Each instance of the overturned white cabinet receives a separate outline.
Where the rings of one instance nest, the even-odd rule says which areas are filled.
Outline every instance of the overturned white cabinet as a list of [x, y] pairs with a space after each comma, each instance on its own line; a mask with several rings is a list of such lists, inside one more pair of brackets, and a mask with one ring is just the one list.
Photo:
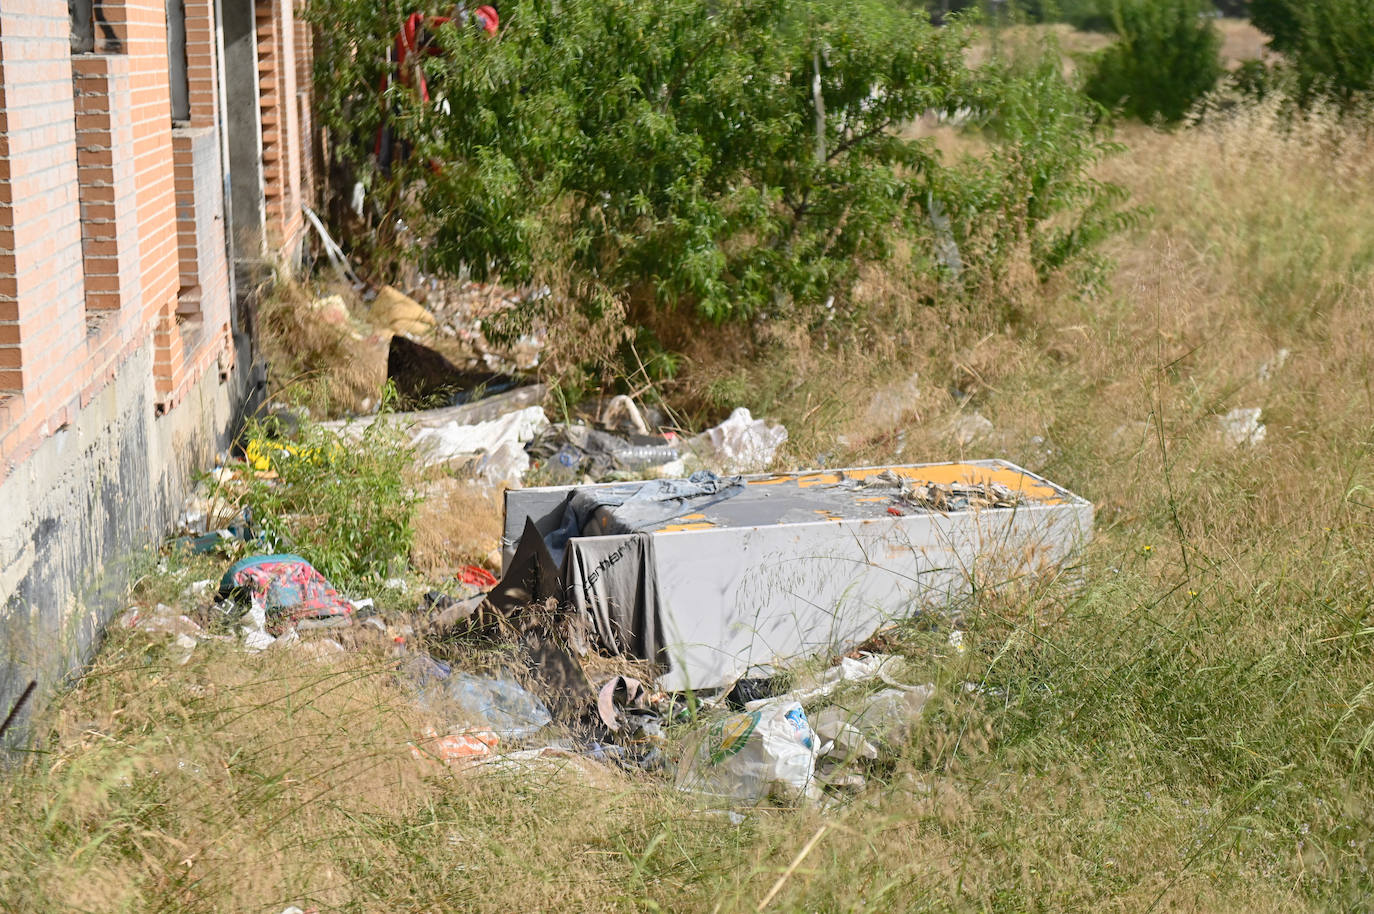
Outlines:
[[[841, 649], [862, 641], [886, 625], [921, 611], [954, 606], [976, 586], [990, 586], [1064, 565], [1091, 536], [1093, 505], [1041, 477], [1001, 460], [877, 467], [742, 477], [703, 494], [672, 497], [671, 482], [626, 483], [513, 490], [506, 492], [504, 558], [508, 570], [527, 522], [555, 546], [546, 561], [559, 568], [560, 598], [601, 624], [602, 639], [631, 654], [638, 643], [666, 668], [658, 682], [666, 689], [714, 689], [792, 658]], [[972, 486], [999, 496], [942, 498], [940, 508], [911, 494], [965, 492]], [[574, 525], [569, 508], [578, 494], [582, 509]], [[586, 511], [588, 500], [612, 503]], [[647, 639], [634, 626], [653, 628]]]

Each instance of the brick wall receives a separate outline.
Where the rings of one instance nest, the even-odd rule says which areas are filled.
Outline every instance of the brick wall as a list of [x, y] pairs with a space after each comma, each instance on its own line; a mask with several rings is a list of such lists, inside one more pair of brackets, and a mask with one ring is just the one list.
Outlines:
[[[98, 645], [100, 628], [121, 608], [129, 558], [160, 539], [196, 475], [227, 442], [249, 389], [248, 372], [232, 372], [236, 355], [251, 355], [250, 342], [231, 335], [231, 276], [225, 206], [226, 177], [234, 197], [267, 207], [259, 164], [275, 164], [270, 180], [272, 255], [288, 259], [301, 238], [301, 201], [309, 196], [310, 138], [297, 80], [309, 71], [307, 32], [293, 19], [289, 0], [220, 0], [234, 16], [236, 43], [220, 65], [216, 0], [184, 0], [187, 118], [172, 123], [166, 0], [96, 0], [102, 26], [75, 56], [67, 0], [0, 0], [0, 717], [33, 682], [40, 696], [52, 696]], [[237, 73], [253, 69], [266, 92], [262, 106], [247, 100], [247, 118], [226, 103], [221, 72], [232, 63]], [[271, 147], [259, 149], [255, 109], [271, 127]], [[22, 743], [25, 716], [5, 734], [0, 750]], [[250, 21], [264, 28], [265, 41], [243, 34]], [[261, 258], [259, 245], [235, 257]], [[241, 175], [224, 173], [231, 159]]]
[[313, 33], [310, 24], [298, 18], [295, 23], [295, 72], [297, 88], [296, 103], [299, 123], [299, 135], [302, 139], [300, 161], [300, 184], [303, 196], [302, 205], [316, 207], [317, 175], [321, 163], [317, 160], [321, 152], [321, 145], [318, 141], [314, 115], [313, 62]]
[[[189, 121], [172, 124], [165, 0], [97, 0], [100, 21], [93, 53], [72, 54], [69, 12], [64, 0], [4, 0], [0, 5], [0, 480], [114, 377], [136, 348], [151, 343], [157, 413], [172, 411], [198, 379], [215, 369], [224, 375], [232, 364], [230, 278], [224, 198], [222, 111], [214, 0], [184, 0]], [[269, 252], [289, 261], [302, 236], [302, 206], [314, 181], [309, 86], [309, 29], [294, 18], [289, 0], [229, 0], [249, 5], [256, 19]]]
[[84, 257], [86, 307], [91, 311], [113, 311], [141, 300], [141, 287], [132, 127], [122, 114], [131, 105], [131, 84], [128, 59], [122, 55], [82, 54], [72, 60], [77, 136], [77, 157]]
[[295, 51], [296, 24], [290, 3], [282, 0], [256, 0], [257, 35], [259, 50], [259, 82], [268, 247], [287, 256], [300, 237], [303, 225], [301, 193], [301, 139], [298, 113], [296, 56]]
[[69, 54], [70, 28], [66, 3], [59, 0], [3, 0], [0, 11], [0, 114], [5, 119], [0, 134], [0, 315], [0, 395], [8, 395], [0, 420], [0, 464], [21, 457], [20, 448], [66, 424], [80, 392], [80, 378], [71, 369], [84, 355], [86, 329], [80, 208], [77, 191], [76, 125]]

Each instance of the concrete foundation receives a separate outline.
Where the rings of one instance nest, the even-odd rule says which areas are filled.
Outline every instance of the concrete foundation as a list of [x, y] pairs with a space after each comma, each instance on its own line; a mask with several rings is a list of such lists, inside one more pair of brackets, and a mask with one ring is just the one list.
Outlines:
[[207, 372], [192, 388], [178, 409], [156, 418], [152, 342], [137, 350], [114, 380], [0, 485], [0, 594], [8, 595], [0, 612], [0, 720], [7, 714], [32, 681], [38, 685], [3, 738], [3, 748], [13, 751], [29, 742], [32, 715], [93, 656], [104, 624], [123, 608], [130, 569], [166, 531], [197, 473], [211, 465], [217, 451], [225, 449], [243, 397], [240, 374], [221, 382], [217, 371]]

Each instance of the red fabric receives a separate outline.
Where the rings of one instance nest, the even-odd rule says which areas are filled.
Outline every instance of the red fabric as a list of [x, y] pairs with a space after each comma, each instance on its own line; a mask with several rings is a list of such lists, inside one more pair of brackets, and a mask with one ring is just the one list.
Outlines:
[[[409, 15], [394, 38], [392, 55], [396, 77], [403, 86], [410, 87], [416, 82], [421, 100], [428, 103], [431, 99], [426, 76], [418, 61], [413, 61], [414, 78], [406, 68], [407, 59], [415, 54], [438, 57], [444, 50], [433, 41], [433, 33], [442, 25], [454, 21], [450, 16], [426, 16], [417, 12]], [[494, 36], [499, 28], [499, 16], [494, 6], [482, 5], [473, 12], [472, 17], [488, 36]], [[380, 158], [382, 153], [384, 125], [378, 129], [374, 145], [374, 156]], [[383, 95], [390, 84], [392, 73], [383, 74], [378, 93]], [[440, 170], [439, 162], [431, 162], [431, 168], [436, 172]]]
[[269, 632], [279, 634], [303, 620], [350, 616], [354, 610], [313, 566], [298, 556], [284, 554], [255, 557], [240, 561], [230, 568], [222, 582], [222, 589], [245, 592], [253, 602], [260, 603], [267, 612]]
[[495, 587], [500, 581], [490, 572], [478, 566], [468, 565], [459, 569], [456, 577], [461, 583], [483, 589], [489, 589]]

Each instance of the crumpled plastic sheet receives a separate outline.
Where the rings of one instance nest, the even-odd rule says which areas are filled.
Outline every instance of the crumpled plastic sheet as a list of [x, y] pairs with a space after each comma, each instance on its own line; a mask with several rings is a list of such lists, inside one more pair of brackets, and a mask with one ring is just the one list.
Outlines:
[[518, 484], [529, 467], [529, 458], [524, 449], [525, 444], [532, 440], [550, 424], [541, 407], [531, 406], [491, 420], [470, 425], [462, 425], [455, 422], [435, 428], [422, 428], [414, 434], [412, 441], [423, 465], [434, 466], [464, 455], [485, 454], [477, 468], [478, 475], [491, 484], [502, 482]]
[[772, 425], [761, 419], [755, 419], [748, 408], [738, 406], [725, 421], [691, 440], [692, 446], [698, 452], [705, 452], [719, 462], [723, 472], [733, 474], [765, 470], [772, 464], [781, 445], [788, 440], [788, 431], [782, 424]]
[[478, 676], [461, 670], [454, 670], [447, 664], [423, 654], [412, 657], [405, 670], [418, 687], [418, 698], [421, 704], [439, 713], [451, 710], [468, 719], [461, 722], [480, 730], [490, 730], [502, 738], [518, 740], [530, 737], [552, 722], [552, 717], [544, 703], [510, 678]]
[[819, 796], [819, 787], [814, 781], [818, 742], [800, 702], [774, 699], [756, 709], [715, 721], [698, 734], [684, 750], [676, 778], [677, 788], [726, 805], [742, 804], [753, 805], [773, 795], [788, 803]]

